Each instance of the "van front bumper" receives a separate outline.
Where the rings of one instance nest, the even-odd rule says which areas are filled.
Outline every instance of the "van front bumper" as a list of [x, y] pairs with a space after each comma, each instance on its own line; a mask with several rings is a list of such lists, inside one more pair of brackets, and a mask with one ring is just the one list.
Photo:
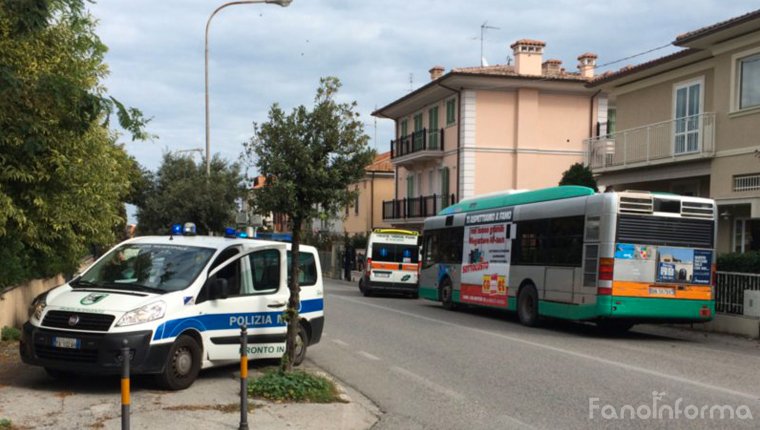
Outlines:
[[[153, 334], [151, 330], [120, 333], [87, 333], [64, 331], [36, 327], [28, 322], [23, 325], [22, 339], [20, 343], [20, 353], [22, 361], [27, 364], [76, 373], [99, 374], [121, 374], [121, 350], [123, 341], [127, 340], [130, 351], [130, 372], [134, 374], [159, 373], [163, 371], [171, 343], [153, 345], [149, 344]], [[53, 343], [56, 336], [77, 339], [79, 347], [75, 349], [55, 347]]]

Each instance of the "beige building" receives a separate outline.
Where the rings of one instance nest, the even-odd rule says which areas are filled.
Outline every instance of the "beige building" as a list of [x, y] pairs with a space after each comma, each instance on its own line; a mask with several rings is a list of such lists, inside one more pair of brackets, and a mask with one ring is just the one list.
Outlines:
[[600, 76], [588, 85], [590, 89], [601, 90], [600, 100], [609, 104], [610, 122], [600, 122], [595, 129], [595, 137], [586, 140], [587, 160], [600, 185], [611, 186], [617, 190], [629, 189], [670, 192], [716, 199], [719, 206], [718, 252], [760, 250], [760, 10], [681, 35], [672, 43], [683, 50], [655, 60]]
[[394, 179], [393, 168], [390, 162], [390, 152], [385, 152], [377, 156], [370, 165], [366, 166], [364, 179], [348, 187], [359, 192], [356, 202], [346, 209], [342, 224], [344, 232], [350, 236], [357, 234], [367, 234], [375, 228], [387, 228], [392, 226], [382, 218], [382, 201], [393, 199], [394, 185]]
[[507, 189], [534, 189], [557, 185], [564, 170], [583, 159], [583, 140], [591, 136], [591, 125], [606, 120], [606, 107], [600, 112], [595, 90], [585, 86], [594, 75], [596, 55], [587, 53], [578, 57], [578, 72], [565, 71], [560, 60], [544, 59], [545, 42], [531, 40], [520, 40], [511, 45], [514, 64], [478, 67], [455, 68], [444, 74], [444, 68], [439, 66], [430, 69], [431, 79], [429, 83], [374, 112], [375, 116], [395, 120], [396, 137], [391, 143], [391, 162], [395, 172], [394, 197], [383, 203], [383, 219], [398, 227], [421, 229], [424, 218], [461, 199]]

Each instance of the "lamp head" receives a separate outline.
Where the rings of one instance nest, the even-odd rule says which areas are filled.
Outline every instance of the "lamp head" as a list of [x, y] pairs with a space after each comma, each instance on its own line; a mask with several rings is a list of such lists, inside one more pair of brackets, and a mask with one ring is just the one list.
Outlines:
[[275, 4], [276, 4], [282, 7], [286, 7], [290, 5], [292, 2], [292, 0], [266, 0], [266, 3]]

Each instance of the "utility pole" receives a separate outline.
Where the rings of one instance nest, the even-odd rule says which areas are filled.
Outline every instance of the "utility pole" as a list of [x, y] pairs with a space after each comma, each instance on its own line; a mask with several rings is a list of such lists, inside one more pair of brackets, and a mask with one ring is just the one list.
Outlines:
[[480, 39], [481, 44], [480, 57], [481, 67], [485, 66], [486, 64], [484, 56], [484, 36], [485, 30], [490, 29], [500, 29], [500, 28], [492, 26], [487, 25], [488, 21], [486, 21], [480, 26], [481, 30], [481, 34]]

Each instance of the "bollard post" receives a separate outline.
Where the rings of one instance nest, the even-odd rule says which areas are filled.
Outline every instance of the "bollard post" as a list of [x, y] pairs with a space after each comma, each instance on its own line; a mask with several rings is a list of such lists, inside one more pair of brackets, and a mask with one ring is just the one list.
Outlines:
[[241, 399], [240, 408], [241, 413], [240, 420], [239, 430], [248, 430], [249, 428], [247, 420], [247, 389], [248, 367], [247, 346], [248, 348], [247, 329], [245, 323], [241, 327], [241, 347], [240, 380]]
[[122, 430], [129, 430], [130, 426], [130, 377], [129, 373], [130, 371], [129, 367], [130, 363], [130, 352], [127, 339], [123, 339], [121, 351], [122, 365], [121, 394], [122, 396]]

